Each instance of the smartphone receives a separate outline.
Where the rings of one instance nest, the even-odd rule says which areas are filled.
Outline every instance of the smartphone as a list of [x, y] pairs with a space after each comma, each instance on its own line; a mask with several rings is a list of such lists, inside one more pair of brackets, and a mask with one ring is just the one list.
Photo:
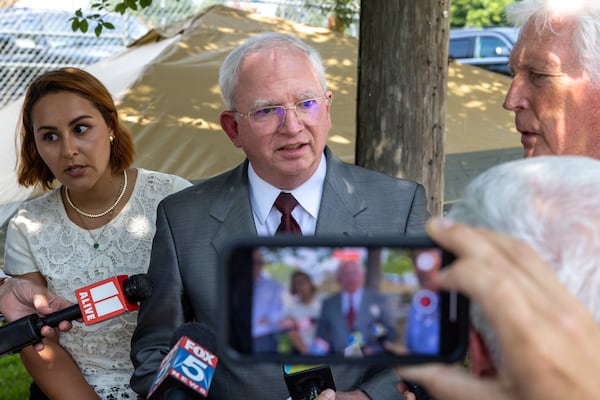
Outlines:
[[458, 293], [437, 290], [433, 277], [453, 261], [454, 257], [425, 236], [392, 237], [388, 236], [355, 238], [331, 236], [276, 236], [272, 237], [237, 237], [227, 244], [220, 271], [219, 301], [223, 306], [219, 326], [220, 349], [224, 350], [224, 356], [240, 362], [274, 361], [283, 364], [319, 365], [326, 363], [365, 363], [383, 365], [416, 364], [426, 362], [455, 362], [465, 357], [468, 340], [468, 300]]

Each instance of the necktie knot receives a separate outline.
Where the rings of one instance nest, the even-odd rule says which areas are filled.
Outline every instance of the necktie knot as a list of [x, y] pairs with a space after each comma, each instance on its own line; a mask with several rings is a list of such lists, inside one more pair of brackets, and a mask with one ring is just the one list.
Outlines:
[[301, 229], [299, 225], [296, 221], [291, 214], [292, 210], [298, 205], [298, 202], [291, 193], [281, 192], [277, 198], [274, 204], [277, 209], [282, 213], [281, 222], [275, 234], [287, 233], [302, 234]]
[[298, 205], [298, 202], [292, 194], [285, 192], [281, 192], [274, 203], [276, 208], [283, 214], [291, 214], [292, 210]]

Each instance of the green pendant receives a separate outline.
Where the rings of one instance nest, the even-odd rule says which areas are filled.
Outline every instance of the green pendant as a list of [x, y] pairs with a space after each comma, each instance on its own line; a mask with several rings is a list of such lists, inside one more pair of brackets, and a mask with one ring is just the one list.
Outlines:
[[99, 244], [98, 243], [94, 243], [93, 246], [93, 248], [97, 250], [99, 248]]

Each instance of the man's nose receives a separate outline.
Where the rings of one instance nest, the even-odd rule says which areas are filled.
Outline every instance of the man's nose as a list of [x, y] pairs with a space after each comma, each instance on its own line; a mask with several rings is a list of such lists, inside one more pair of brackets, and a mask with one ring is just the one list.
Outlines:
[[303, 129], [304, 123], [297, 111], [296, 106], [295, 106], [285, 108], [285, 112], [281, 126], [292, 132], [296, 133]]
[[515, 111], [526, 108], [528, 104], [527, 99], [525, 95], [525, 89], [521, 79], [516, 77], [514, 77], [510, 84], [502, 105], [504, 109], [511, 111]]

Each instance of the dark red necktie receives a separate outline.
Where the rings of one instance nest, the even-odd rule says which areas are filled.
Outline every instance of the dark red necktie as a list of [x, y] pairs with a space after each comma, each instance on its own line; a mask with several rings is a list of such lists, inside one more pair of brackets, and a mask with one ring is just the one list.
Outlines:
[[298, 205], [298, 201], [295, 199], [291, 193], [281, 192], [277, 198], [274, 204], [277, 209], [282, 213], [281, 221], [279, 226], [277, 229], [276, 234], [287, 233], [297, 234], [302, 235], [301, 229], [298, 223], [291, 214], [292, 210]]
[[352, 296], [350, 295], [348, 296], [349, 300], [349, 307], [347, 313], [347, 321], [349, 331], [354, 329], [355, 317], [355, 313]]

